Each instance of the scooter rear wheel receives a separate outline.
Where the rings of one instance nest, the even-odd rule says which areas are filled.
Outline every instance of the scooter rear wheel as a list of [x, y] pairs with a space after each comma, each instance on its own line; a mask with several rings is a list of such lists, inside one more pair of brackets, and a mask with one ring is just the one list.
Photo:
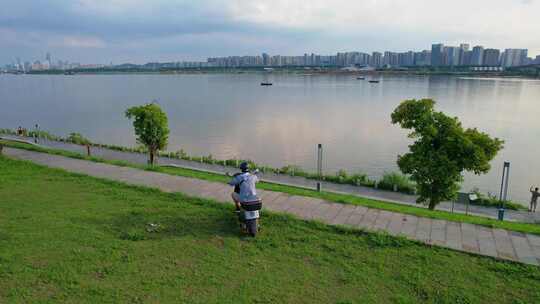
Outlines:
[[258, 228], [257, 225], [257, 220], [255, 219], [251, 220], [247, 220], [246, 222], [246, 225], [247, 231], [250, 236], [255, 237], [257, 233]]

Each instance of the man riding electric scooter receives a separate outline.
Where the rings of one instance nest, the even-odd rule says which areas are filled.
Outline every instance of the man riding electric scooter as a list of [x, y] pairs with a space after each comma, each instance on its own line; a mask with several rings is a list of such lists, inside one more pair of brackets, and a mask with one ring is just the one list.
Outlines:
[[250, 235], [255, 236], [258, 229], [258, 225], [259, 211], [262, 207], [262, 201], [257, 197], [256, 188], [256, 183], [260, 180], [256, 175], [258, 171], [251, 173], [247, 162], [241, 162], [240, 167], [241, 173], [236, 173], [228, 184], [235, 187], [232, 197], [236, 207], [236, 213], [238, 214], [239, 220], [242, 226]]

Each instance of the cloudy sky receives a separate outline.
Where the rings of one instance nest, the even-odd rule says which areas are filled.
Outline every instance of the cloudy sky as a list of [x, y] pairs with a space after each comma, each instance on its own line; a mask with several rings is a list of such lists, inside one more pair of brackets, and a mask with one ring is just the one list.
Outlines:
[[2, 0], [0, 7], [0, 63], [12, 63], [19, 57], [25, 61], [45, 58], [45, 52], [50, 52], [55, 60], [60, 59], [86, 63], [112, 63], [160, 61], [205, 60], [208, 56], [249, 55], [262, 53], [293, 55], [308, 52], [331, 54], [341, 51], [400, 51], [428, 49], [433, 41], [457, 46], [461, 42], [499, 48], [528, 48], [530, 57], [540, 54], [540, 0], [326, 0], [207, 0], [146, 0]]

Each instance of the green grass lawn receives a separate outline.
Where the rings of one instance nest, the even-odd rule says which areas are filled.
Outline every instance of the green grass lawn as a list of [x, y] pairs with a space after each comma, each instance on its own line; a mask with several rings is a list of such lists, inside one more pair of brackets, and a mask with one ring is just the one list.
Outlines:
[[[242, 237], [232, 214], [232, 206], [195, 198], [93, 178], [0, 157], [0, 303], [184, 303], [520, 303], [540, 303], [540, 268], [492, 259], [419, 244], [399, 238], [338, 228], [264, 212], [262, 220], [263, 229], [256, 239]], [[160, 224], [158, 231], [147, 231], [147, 223]]]
[[[483, 217], [462, 214], [436, 210], [431, 210], [424, 208], [387, 202], [365, 198], [354, 195], [350, 195], [331, 192], [318, 192], [314, 190], [285, 185], [263, 182], [258, 184], [257, 188], [268, 190], [282, 192], [295, 195], [315, 197], [330, 201], [339, 203], [360, 205], [368, 207], [414, 215], [416, 216], [460, 222], [465, 222], [490, 227], [499, 228], [540, 235], [540, 225], [534, 224], [504, 221], [500, 221]], [[20, 143], [0, 140], [0, 144], [16, 148], [65, 156], [75, 158], [107, 163], [121, 166], [125, 166], [154, 171], [175, 175], [190, 177], [206, 180], [221, 182], [226, 182], [230, 179], [223, 175], [206, 172], [174, 167], [156, 167], [152, 168], [122, 161], [114, 161], [93, 157], [89, 157], [73, 152], [62, 150], [46, 148]]]

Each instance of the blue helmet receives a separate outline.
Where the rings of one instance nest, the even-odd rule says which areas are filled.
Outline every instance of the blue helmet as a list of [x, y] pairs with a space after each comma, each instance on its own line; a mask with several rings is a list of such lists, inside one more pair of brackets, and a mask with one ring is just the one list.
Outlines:
[[246, 162], [242, 162], [239, 167], [242, 172], [248, 172], [249, 168], [248, 163]]

